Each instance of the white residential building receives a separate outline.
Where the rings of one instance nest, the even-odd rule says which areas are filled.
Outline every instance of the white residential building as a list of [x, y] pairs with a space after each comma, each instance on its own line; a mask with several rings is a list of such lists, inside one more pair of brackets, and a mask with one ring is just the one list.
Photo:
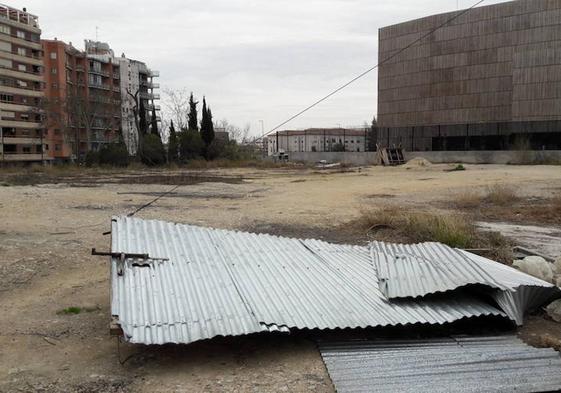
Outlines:
[[[154, 82], [154, 78], [159, 76], [158, 72], [149, 69], [145, 63], [139, 61], [126, 58], [124, 54], [119, 58], [120, 65], [120, 69], [122, 124], [122, 131], [124, 139], [130, 154], [135, 154], [138, 147], [138, 134], [135, 122], [133, 109], [136, 104], [140, 105], [140, 100], [142, 100], [146, 113], [147, 122], [150, 123], [152, 115], [152, 111], [155, 110], [157, 115], [158, 129], [161, 129], [161, 119], [158, 113], [161, 107], [154, 102], [160, 99], [159, 94], [154, 92], [160, 85]], [[135, 103], [134, 95], [138, 98], [138, 103]]]

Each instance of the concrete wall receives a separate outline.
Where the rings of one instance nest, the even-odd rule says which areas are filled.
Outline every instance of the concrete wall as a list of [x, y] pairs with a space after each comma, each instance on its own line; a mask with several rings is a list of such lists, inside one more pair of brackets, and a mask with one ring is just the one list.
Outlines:
[[314, 163], [324, 160], [330, 163], [341, 163], [353, 165], [374, 165], [376, 161], [376, 152], [288, 152], [289, 160], [292, 161]]
[[[378, 126], [384, 128], [443, 125], [455, 125], [520, 121], [561, 120], [561, 9], [561, 0], [519, 0], [476, 8], [459, 17], [406, 50], [380, 65], [378, 76]], [[419, 19], [380, 29], [379, 60], [383, 61], [456, 15], [459, 11]], [[421, 138], [427, 135], [415, 135]]]
[[[548, 164], [561, 164], [561, 150], [550, 150], [548, 151], [440, 151], [418, 152], [404, 152], [406, 162], [417, 157], [426, 159], [432, 163], [455, 163], [478, 164]], [[340, 163], [363, 166], [376, 164], [376, 152], [289, 152], [289, 161], [316, 163], [323, 159], [330, 163]]]
[[406, 162], [417, 157], [426, 159], [432, 163], [455, 163], [478, 164], [550, 164], [561, 164], [561, 150], [549, 150], [547, 151], [440, 151], [418, 152], [404, 152]]

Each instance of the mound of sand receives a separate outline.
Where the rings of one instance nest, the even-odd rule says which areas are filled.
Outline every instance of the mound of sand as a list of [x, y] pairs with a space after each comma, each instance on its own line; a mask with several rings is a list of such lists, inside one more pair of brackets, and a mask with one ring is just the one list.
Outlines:
[[432, 163], [424, 158], [417, 157], [408, 161], [406, 164], [407, 167], [424, 167], [432, 165]]

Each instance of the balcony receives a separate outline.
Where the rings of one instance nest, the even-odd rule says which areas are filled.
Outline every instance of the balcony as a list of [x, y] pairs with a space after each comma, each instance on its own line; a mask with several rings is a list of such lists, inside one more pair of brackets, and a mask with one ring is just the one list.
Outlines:
[[40, 145], [43, 143], [42, 142], [41, 138], [21, 137], [10, 137], [4, 136], [3, 141], [4, 144], [14, 144], [35, 145]]
[[2, 119], [0, 121], [2, 125], [2, 127], [25, 128], [26, 129], [41, 128], [41, 123], [33, 121], [15, 120], [8, 120]]
[[26, 161], [41, 161], [50, 159], [46, 156], [46, 155], [34, 153], [7, 153], [5, 152], [3, 157], [3, 161], [15, 161], [19, 162]]
[[152, 77], [158, 77], [160, 76], [159, 71], [149, 70], [149, 75]]
[[113, 86], [113, 91], [115, 92], [119, 92], [121, 91], [119, 86]]
[[88, 82], [88, 86], [92, 88], [95, 88], [105, 90], [109, 90], [111, 89], [109, 85], [107, 84], [101, 84], [90, 82]]
[[26, 80], [28, 81], [43, 82], [43, 78], [40, 72], [36, 72], [20, 71], [15, 69], [0, 67], [0, 75], [5, 76]]
[[99, 70], [93, 69], [95, 68], [90, 68], [89, 70], [88, 68], [88, 73], [92, 74], [96, 74], [101, 75], [105, 77], [109, 77], [110, 75], [110, 73], [105, 71]]
[[84, 72], [85, 70], [84, 66], [80, 65], [76, 65], [75, 68], [77, 72]]
[[38, 66], [42, 66], [43, 62], [40, 56], [32, 55], [26, 55], [24, 56], [19, 54], [15, 52], [3, 51], [0, 50], [0, 57], [7, 59], [13, 60], [22, 63], [29, 64]]
[[120, 79], [120, 74], [118, 73], [113, 73], [113, 78], [116, 79]]

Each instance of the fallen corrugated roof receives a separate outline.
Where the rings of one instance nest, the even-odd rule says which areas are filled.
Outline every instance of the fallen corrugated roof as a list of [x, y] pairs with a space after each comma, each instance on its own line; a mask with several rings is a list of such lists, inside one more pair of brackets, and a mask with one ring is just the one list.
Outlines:
[[471, 317], [495, 315], [505, 316], [500, 310], [476, 298], [466, 295], [444, 298], [390, 301], [379, 291], [376, 270], [372, 268], [369, 251], [366, 247], [336, 245], [314, 240], [302, 240], [207, 228], [117, 216], [112, 223], [112, 253], [148, 253], [152, 259], [145, 261], [112, 259], [112, 314], [117, 317], [127, 339], [138, 344], [187, 343], [217, 336], [238, 335], [271, 330], [308, 329], [329, 329], [403, 325], [419, 323], [428, 324], [441, 324]]
[[414, 340], [358, 341], [332, 343], [320, 343], [319, 348], [328, 371], [337, 391], [341, 393], [352, 392], [441, 392], [445, 393], [460, 392], [537, 392], [558, 391], [561, 387], [561, 359], [558, 353], [552, 349], [540, 349], [530, 347], [514, 336], [489, 336], [485, 337], [461, 337], [438, 339]]
[[431, 242], [416, 244], [395, 244], [375, 241], [370, 244], [372, 262], [378, 274], [380, 290], [390, 299], [411, 297], [416, 298], [436, 293], [449, 291], [475, 284], [484, 285], [494, 289], [491, 295], [503, 310], [518, 324], [522, 324], [524, 311], [541, 304], [559, 291], [554, 285], [521, 272], [515, 269], [465, 251], [458, 250], [442, 244]]

